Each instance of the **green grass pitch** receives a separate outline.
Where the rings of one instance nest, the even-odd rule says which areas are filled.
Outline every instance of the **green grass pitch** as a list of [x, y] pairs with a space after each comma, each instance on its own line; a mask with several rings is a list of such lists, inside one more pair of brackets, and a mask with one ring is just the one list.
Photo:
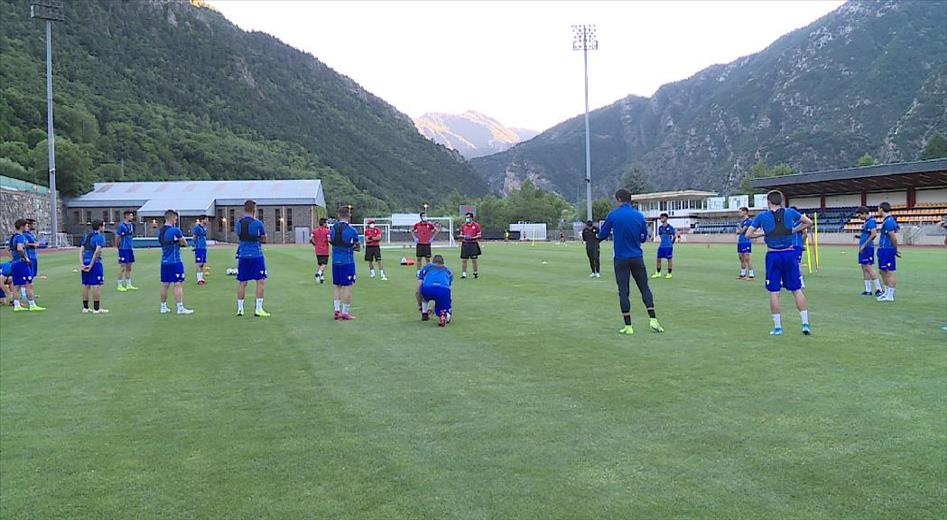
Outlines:
[[[678, 245], [674, 280], [650, 280], [665, 334], [651, 334], [637, 291], [632, 291], [635, 336], [617, 335], [621, 324], [608, 247], [603, 249], [603, 278], [589, 280], [581, 244], [486, 244], [480, 278], [455, 281], [455, 321], [445, 329], [419, 320], [413, 295], [414, 269], [395, 264], [407, 250], [384, 250], [390, 281], [370, 280], [360, 261], [354, 304], [355, 322], [332, 321], [331, 286], [313, 283], [314, 257], [310, 247], [268, 247], [267, 307], [273, 318], [234, 317], [235, 280], [223, 273], [232, 263], [232, 248], [212, 248], [210, 285], [197, 288], [190, 264], [185, 299], [194, 316], [158, 315], [158, 252], [140, 249], [135, 270], [136, 293], [115, 292], [115, 250], [106, 252], [105, 316], [82, 315], [75, 253], [43, 255], [37, 291], [48, 312], [15, 314], [0, 309], [0, 518], [231, 518], [484, 519], [619, 518], [798, 519], [944, 518], [947, 376], [947, 250], [906, 249], [900, 263], [897, 303], [881, 304], [858, 294], [863, 288], [853, 248], [822, 248], [822, 272], [806, 277], [814, 336], [803, 337], [789, 294], [783, 294], [785, 337], [773, 338], [763, 281], [739, 282], [735, 246]], [[443, 251], [459, 275], [458, 249]], [[758, 245], [755, 259], [761, 276], [763, 256]], [[645, 253], [651, 270], [654, 246]]]

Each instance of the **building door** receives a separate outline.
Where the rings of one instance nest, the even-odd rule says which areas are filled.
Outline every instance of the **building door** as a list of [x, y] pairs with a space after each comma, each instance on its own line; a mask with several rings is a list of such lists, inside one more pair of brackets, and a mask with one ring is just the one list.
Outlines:
[[310, 228], [306, 227], [294, 227], [293, 230], [294, 243], [299, 244], [303, 244], [308, 243], [311, 235]]

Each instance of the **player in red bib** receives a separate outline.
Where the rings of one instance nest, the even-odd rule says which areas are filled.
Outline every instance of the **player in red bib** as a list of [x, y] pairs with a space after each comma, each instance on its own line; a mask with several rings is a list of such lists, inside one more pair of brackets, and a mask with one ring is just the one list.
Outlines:
[[417, 270], [420, 270], [423, 265], [422, 259], [426, 259], [426, 263], [430, 263], [432, 254], [431, 251], [431, 242], [436, 236], [439, 230], [437, 225], [427, 220], [425, 213], [420, 213], [420, 221], [415, 224], [412, 229], [412, 235], [416, 243], [416, 262]]
[[376, 225], [374, 220], [368, 220], [364, 233], [366, 246], [365, 253], [365, 259], [369, 264], [370, 274], [370, 278], [374, 279], [376, 275], [374, 263], [377, 260], [381, 281], [388, 281], [383, 267], [380, 246], [381, 242], [382, 232]]
[[317, 260], [318, 269], [315, 275], [315, 279], [321, 284], [325, 283], [324, 272], [328, 263], [330, 253], [329, 242], [329, 238], [330, 230], [327, 225], [327, 219], [320, 217], [318, 226], [313, 230], [311, 236], [311, 243], [314, 247]]
[[461, 225], [460, 232], [460, 237], [462, 240], [461, 252], [462, 266], [462, 271], [461, 278], [466, 280], [468, 259], [472, 260], [473, 266], [473, 278], [478, 279], [478, 258], [481, 254], [481, 250], [479, 245], [479, 241], [482, 237], [482, 233], [481, 226], [474, 220], [474, 216], [471, 212], [465, 213], [465, 222]]

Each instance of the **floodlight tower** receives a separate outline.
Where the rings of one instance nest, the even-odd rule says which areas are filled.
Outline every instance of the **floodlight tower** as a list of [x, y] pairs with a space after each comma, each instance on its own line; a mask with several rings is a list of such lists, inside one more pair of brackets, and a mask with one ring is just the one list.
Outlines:
[[46, 28], [46, 85], [47, 107], [48, 161], [50, 204], [51, 247], [58, 247], [58, 214], [55, 170], [55, 139], [53, 125], [52, 67], [52, 21], [65, 21], [63, 11], [62, 0], [33, 0], [30, 5], [30, 17], [44, 20]]
[[586, 25], [572, 25], [573, 35], [573, 50], [580, 50], [583, 52], [584, 74], [585, 112], [586, 178], [587, 220], [592, 220], [592, 199], [591, 176], [590, 143], [589, 107], [588, 96], [588, 51], [598, 49], [598, 44], [595, 25]]

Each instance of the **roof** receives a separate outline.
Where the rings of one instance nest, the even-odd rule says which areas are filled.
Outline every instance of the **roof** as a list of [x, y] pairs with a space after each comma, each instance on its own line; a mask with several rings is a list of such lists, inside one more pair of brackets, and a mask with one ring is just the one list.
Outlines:
[[923, 187], [947, 186], [947, 158], [909, 162], [802, 173], [777, 177], [755, 179], [750, 182], [751, 187], [759, 189], [779, 189], [788, 196], [881, 191]]
[[138, 207], [139, 216], [162, 216], [167, 209], [174, 209], [184, 216], [214, 216], [216, 205], [227, 206], [240, 206], [248, 199], [253, 199], [260, 205], [314, 205], [326, 207], [321, 180], [307, 179], [293, 180], [258, 180], [131, 182], [95, 183], [92, 192], [65, 201], [68, 208], [109, 207]]
[[632, 195], [631, 201], [652, 201], [669, 200], [692, 199], [701, 199], [718, 195], [716, 192], [693, 190], [680, 190], [676, 191], [672, 191], [648, 193]]
[[46, 186], [42, 186], [37, 184], [22, 180], [1, 175], [0, 176], [0, 188], [13, 191], [21, 191], [38, 193], [43, 194], [48, 194], [49, 190]]

